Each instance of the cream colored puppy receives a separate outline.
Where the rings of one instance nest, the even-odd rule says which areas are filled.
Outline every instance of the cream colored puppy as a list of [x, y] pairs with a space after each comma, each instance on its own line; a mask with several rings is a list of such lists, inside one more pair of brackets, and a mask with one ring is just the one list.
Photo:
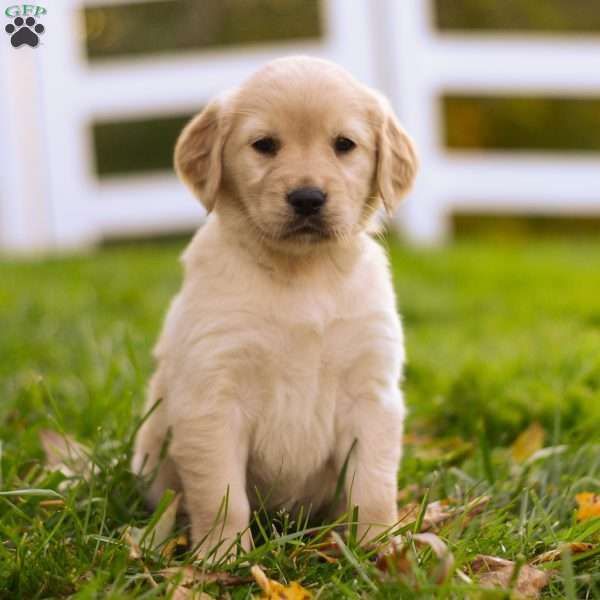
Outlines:
[[[350, 506], [358, 506], [358, 535], [368, 541], [397, 521], [396, 486], [405, 410], [398, 386], [404, 357], [403, 338], [385, 253], [366, 233], [381, 203], [391, 213], [412, 182], [417, 167], [413, 145], [383, 99], [331, 62], [298, 56], [272, 61], [234, 92], [212, 102], [186, 126], [177, 143], [174, 160], [178, 174], [203, 203], [210, 215], [183, 255], [184, 285], [173, 301], [155, 352], [157, 368], [150, 385], [148, 408], [162, 400], [138, 433], [133, 469], [154, 477], [148, 497], [155, 504], [166, 487], [183, 490], [193, 536], [202, 557], [221, 542], [216, 554], [222, 556], [240, 534], [243, 547], [252, 546], [248, 527], [252, 509], [262, 501], [269, 508], [345, 511]], [[331, 506], [339, 476], [348, 458], [343, 498], [338, 506]], [[172, 436], [165, 460], [159, 458], [167, 435]]]

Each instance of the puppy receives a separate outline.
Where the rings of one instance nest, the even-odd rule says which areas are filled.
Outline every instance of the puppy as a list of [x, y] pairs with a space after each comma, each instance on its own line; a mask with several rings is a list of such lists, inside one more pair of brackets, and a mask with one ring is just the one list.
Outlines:
[[[223, 555], [239, 540], [246, 550], [252, 546], [248, 525], [253, 508], [323, 511], [335, 516], [357, 506], [359, 539], [369, 541], [397, 522], [396, 489], [405, 409], [398, 385], [404, 358], [403, 338], [385, 253], [367, 234], [381, 205], [390, 213], [412, 184], [417, 165], [413, 145], [382, 97], [354, 80], [348, 72], [322, 59], [298, 57], [274, 60], [232, 93], [213, 101], [185, 127], [176, 145], [175, 164], [178, 174], [204, 205], [210, 216], [183, 254], [184, 286], [172, 302], [155, 353], [157, 367], [150, 384], [147, 408], [156, 407], [137, 434], [133, 470], [153, 478], [148, 494], [150, 503], [156, 503], [166, 488], [182, 490], [191, 522], [192, 539], [202, 557]], [[342, 498], [332, 506], [340, 474], [345, 473]], [[165, 457], [160, 456], [168, 434], [171, 440]]]

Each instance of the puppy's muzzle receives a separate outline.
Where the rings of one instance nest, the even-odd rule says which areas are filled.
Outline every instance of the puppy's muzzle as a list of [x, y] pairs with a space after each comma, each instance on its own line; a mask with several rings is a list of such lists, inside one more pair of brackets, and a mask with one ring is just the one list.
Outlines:
[[327, 196], [322, 190], [316, 187], [300, 187], [287, 194], [287, 200], [294, 210], [295, 214], [300, 217], [311, 217], [316, 215], [320, 212], [326, 201]]

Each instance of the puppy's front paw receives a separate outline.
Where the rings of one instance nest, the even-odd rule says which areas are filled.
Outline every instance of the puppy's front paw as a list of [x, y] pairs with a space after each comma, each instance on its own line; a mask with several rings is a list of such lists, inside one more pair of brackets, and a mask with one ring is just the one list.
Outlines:
[[394, 506], [386, 507], [381, 506], [363, 507], [359, 507], [358, 518], [358, 523], [356, 526], [356, 539], [361, 545], [366, 546], [376, 544], [392, 534], [394, 529], [398, 522], [398, 517], [396, 508], [394, 503]]

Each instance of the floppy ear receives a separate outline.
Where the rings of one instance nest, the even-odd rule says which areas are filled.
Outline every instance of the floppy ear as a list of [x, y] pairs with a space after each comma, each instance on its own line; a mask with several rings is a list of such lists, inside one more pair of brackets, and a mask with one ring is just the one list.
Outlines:
[[175, 168], [179, 177], [192, 191], [205, 207], [207, 212], [211, 212], [215, 205], [221, 182], [222, 172], [222, 155], [224, 143], [224, 125], [222, 115], [222, 102], [219, 98], [210, 102], [201, 113], [197, 115], [185, 126], [176, 143], [174, 158]]
[[394, 212], [400, 200], [410, 189], [415, 178], [418, 166], [418, 161], [414, 144], [412, 140], [399, 124], [387, 100], [378, 96], [381, 113], [381, 125], [378, 133], [377, 150], [376, 183], [378, 195], [382, 198], [386, 212], [391, 216]]

